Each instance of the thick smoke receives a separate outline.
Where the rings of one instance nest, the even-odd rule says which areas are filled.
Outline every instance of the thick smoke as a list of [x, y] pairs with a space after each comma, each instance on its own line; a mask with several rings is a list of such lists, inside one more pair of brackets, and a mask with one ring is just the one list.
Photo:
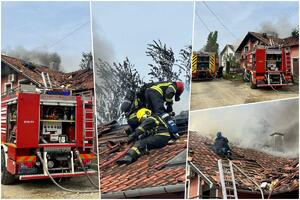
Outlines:
[[198, 131], [201, 134], [209, 137], [214, 138], [217, 131], [221, 131], [233, 144], [246, 148], [252, 148], [266, 151], [273, 154], [280, 155], [280, 153], [272, 151], [272, 138], [270, 135], [275, 132], [279, 132], [285, 134], [285, 143], [284, 147], [285, 151], [284, 156], [297, 157], [299, 149], [298, 145], [299, 135], [298, 108], [299, 110], [298, 99], [293, 99], [291, 100], [286, 100], [264, 103], [218, 109], [192, 112], [190, 118], [190, 130]]
[[16, 48], [8, 50], [6, 53], [7, 55], [15, 57], [26, 61], [31, 62], [45, 66], [46, 66], [54, 70], [60, 70], [61, 66], [61, 58], [56, 52], [52, 53], [46, 52], [47, 51], [35, 50], [28, 50], [23, 47], [16, 47]]
[[291, 35], [292, 29], [296, 27], [296, 25], [292, 25], [289, 21], [287, 17], [281, 17], [276, 21], [265, 21], [261, 23], [259, 28], [258, 29], [259, 32], [262, 33], [267, 33], [267, 34], [282, 38], [287, 37], [288, 37]]

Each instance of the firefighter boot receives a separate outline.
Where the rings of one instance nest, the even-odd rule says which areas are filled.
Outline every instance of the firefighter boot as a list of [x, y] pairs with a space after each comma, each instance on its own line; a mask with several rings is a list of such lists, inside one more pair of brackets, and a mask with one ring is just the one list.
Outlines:
[[137, 148], [136, 147], [132, 147], [125, 156], [117, 160], [116, 163], [120, 165], [124, 164], [128, 165], [134, 162], [138, 159], [139, 155], [136, 151], [138, 151], [139, 152]]

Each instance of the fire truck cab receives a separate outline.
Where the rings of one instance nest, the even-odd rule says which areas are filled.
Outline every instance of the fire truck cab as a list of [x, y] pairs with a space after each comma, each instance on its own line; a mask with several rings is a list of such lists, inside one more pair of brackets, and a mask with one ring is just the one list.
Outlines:
[[214, 53], [203, 52], [199, 51], [200, 52], [193, 52], [192, 59], [192, 80], [210, 80], [216, 77], [218, 66], [218, 56]]
[[258, 47], [254, 51], [247, 53], [247, 64], [244, 75], [244, 80], [250, 82], [250, 86], [253, 90], [258, 87], [273, 87], [284, 86], [292, 84], [291, 62], [290, 59], [290, 50], [287, 48], [274, 48]]
[[[73, 96], [67, 91], [59, 91], [49, 90], [37, 92], [36, 86], [28, 85], [21, 85], [20, 90], [2, 96], [1, 109], [1, 170], [2, 168], [1, 181], [2, 184], [12, 184], [16, 179], [23, 180], [38, 179], [49, 178], [48, 172], [53, 178], [81, 176], [87, 174], [98, 173], [90, 168], [92, 159], [96, 158], [93, 152], [94, 144], [94, 126], [93, 101], [91, 97]], [[38, 153], [43, 159], [39, 159]]]

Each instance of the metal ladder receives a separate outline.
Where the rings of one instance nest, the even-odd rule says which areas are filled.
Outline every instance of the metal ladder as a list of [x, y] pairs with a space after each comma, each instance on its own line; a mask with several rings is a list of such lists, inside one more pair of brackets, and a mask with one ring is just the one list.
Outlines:
[[[83, 100], [83, 150], [88, 149], [92, 149], [93, 147], [93, 143], [89, 143], [94, 139], [94, 125], [93, 104], [91, 99], [91, 101]], [[89, 106], [89, 108], [86, 108], [86, 106]]]
[[45, 88], [49, 88], [52, 89], [52, 84], [48, 73], [46, 72], [42, 72], [41, 74], [44, 84]]
[[[218, 162], [219, 171], [220, 177], [220, 183], [221, 181], [223, 199], [238, 199], [236, 186], [235, 181], [234, 173], [232, 163], [232, 161], [219, 159]], [[223, 162], [227, 162], [225, 164], [221, 163]]]

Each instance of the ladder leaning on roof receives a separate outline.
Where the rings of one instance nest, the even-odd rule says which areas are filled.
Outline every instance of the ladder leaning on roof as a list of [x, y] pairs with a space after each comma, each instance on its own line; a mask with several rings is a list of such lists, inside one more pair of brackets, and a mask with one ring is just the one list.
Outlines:
[[48, 73], [46, 72], [42, 72], [41, 74], [44, 84], [45, 88], [53, 89], [52, 88], [52, 84]]
[[[235, 181], [234, 173], [232, 163], [232, 161], [219, 159], [218, 162], [219, 172], [221, 185], [222, 187], [222, 191], [223, 199], [238, 199], [236, 186]], [[223, 164], [222, 161], [225, 162], [227, 163], [225, 164]]]

